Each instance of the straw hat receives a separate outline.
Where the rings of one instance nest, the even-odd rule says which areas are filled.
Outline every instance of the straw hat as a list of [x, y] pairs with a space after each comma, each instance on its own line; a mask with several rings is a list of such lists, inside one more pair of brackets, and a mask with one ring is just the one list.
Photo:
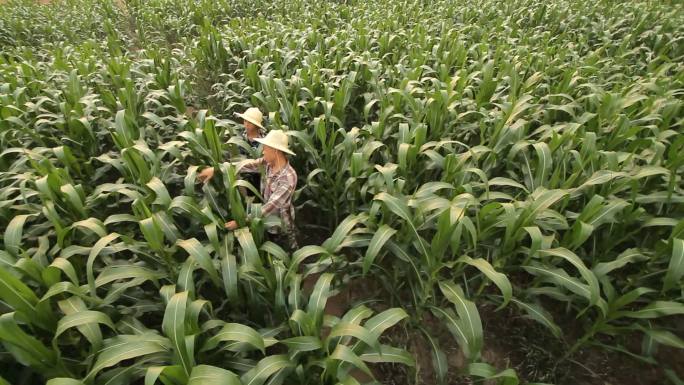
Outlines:
[[267, 146], [292, 155], [296, 154], [290, 150], [288, 144], [288, 136], [281, 130], [272, 130], [263, 138], [255, 138], [254, 140], [262, 144]]
[[252, 107], [247, 109], [244, 113], [236, 113], [235, 115], [247, 121], [248, 121], [261, 128], [264, 129], [262, 124], [263, 120], [263, 114], [257, 107]]

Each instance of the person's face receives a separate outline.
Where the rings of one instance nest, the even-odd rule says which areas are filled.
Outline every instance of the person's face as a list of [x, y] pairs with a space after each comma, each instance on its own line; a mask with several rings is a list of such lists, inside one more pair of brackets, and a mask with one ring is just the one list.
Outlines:
[[246, 120], [243, 120], [243, 124], [246, 130], [248, 136], [253, 137], [258, 136], [258, 127], [252, 123]]
[[267, 163], [271, 164], [275, 163], [275, 162], [277, 158], [277, 150], [271, 147], [264, 145], [263, 148], [263, 155], [264, 159]]

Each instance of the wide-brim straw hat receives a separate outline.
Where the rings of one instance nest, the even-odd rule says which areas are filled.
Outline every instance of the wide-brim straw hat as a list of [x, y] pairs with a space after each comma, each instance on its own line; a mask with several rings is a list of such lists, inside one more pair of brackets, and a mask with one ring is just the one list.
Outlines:
[[252, 107], [247, 109], [244, 113], [236, 113], [235, 115], [247, 121], [248, 121], [261, 128], [264, 129], [262, 124], [263, 120], [263, 114], [257, 107]]
[[295, 155], [295, 153], [289, 149], [288, 142], [288, 136], [281, 130], [272, 130], [263, 138], [255, 138], [254, 140], [264, 145], [286, 153], [291, 155]]

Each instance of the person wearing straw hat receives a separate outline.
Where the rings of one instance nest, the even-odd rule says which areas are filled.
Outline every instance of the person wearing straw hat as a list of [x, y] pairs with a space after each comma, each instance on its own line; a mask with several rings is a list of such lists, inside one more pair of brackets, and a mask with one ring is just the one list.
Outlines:
[[[243, 125], [246, 129], [243, 133], [243, 138], [253, 151], [250, 153], [242, 147], [239, 147], [240, 154], [244, 156], [251, 156], [258, 154], [257, 149], [260, 144], [256, 139], [265, 137], [265, 131], [266, 131], [263, 125], [263, 113], [256, 107], [247, 108], [244, 113], [235, 113], [234, 115], [243, 119]], [[201, 181], [212, 177], [214, 170], [212, 166], [204, 169], [198, 176]], [[247, 178], [250, 183], [256, 188], [259, 189], [259, 179], [258, 176], [255, 178]], [[244, 195], [246, 195], [243, 188], [240, 188]]]
[[[280, 218], [282, 224], [281, 228], [272, 228], [268, 230], [273, 239], [278, 243], [293, 250], [298, 248], [294, 224], [294, 208], [292, 200], [297, 183], [297, 173], [289, 163], [286, 154], [295, 155], [288, 147], [288, 136], [281, 130], [272, 130], [263, 138], [255, 138], [255, 140], [263, 145], [263, 157], [242, 162], [238, 165], [240, 173], [251, 172], [257, 172], [261, 166], [265, 166], [265, 178], [261, 186], [261, 193], [265, 202], [261, 211], [263, 216], [274, 215]], [[200, 175], [200, 180], [205, 183], [213, 177], [213, 168], [204, 175]], [[238, 226], [236, 221], [232, 220], [226, 223], [224, 227], [230, 230], [235, 230]]]
[[[258, 148], [259, 142], [255, 139], [264, 137], [266, 130], [263, 125], [263, 115], [259, 108], [253, 107], [247, 109], [244, 113], [235, 113], [236, 116], [243, 119], [243, 124], [245, 128], [244, 137], [247, 143], [254, 149]], [[249, 155], [241, 147], [240, 152], [244, 155]]]
[[[265, 137], [266, 130], [263, 124], [263, 115], [259, 108], [251, 107], [246, 110], [242, 113], [235, 113], [235, 116], [242, 118], [244, 128], [243, 137], [245, 141], [250, 147], [252, 151], [249, 151], [242, 147], [239, 147], [239, 153], [244, 156], [249, 157], [255, 157], [261, 155], [259, 149], [260, 143], [256, 139]], [[258, 171], [248, 174], [244, 177], [248, 182], [258, 190], [260, 189], [261, 180]], [[243, 196], [248, 197], [254, 196], [251, 190], [249, 190], [241, 186], [239, 189]]]

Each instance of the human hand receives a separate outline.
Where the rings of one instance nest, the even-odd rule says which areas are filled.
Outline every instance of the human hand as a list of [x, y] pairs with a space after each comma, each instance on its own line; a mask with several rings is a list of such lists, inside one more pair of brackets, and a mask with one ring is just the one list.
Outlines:
[[238, 225], [236, 221], [232, 220], [230, 221], [225, 223], [224, 227], [228, 230], [232, 230], [230, 231], [237, 229]]
[[214, 169], [213, 167], [209, 167], [204, 169], [200, 172], [198, 176], [198, 180], [203, 183], [206, 183], [213, 178], [214, 174]]

